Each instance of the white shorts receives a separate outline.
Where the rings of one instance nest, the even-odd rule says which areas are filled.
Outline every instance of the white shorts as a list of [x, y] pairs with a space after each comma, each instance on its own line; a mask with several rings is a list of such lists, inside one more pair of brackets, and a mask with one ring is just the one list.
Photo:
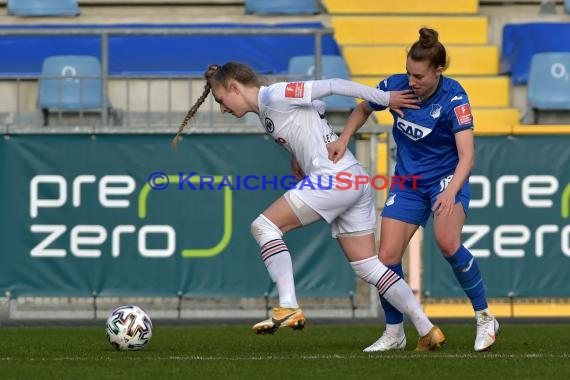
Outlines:
[[[315, 184], [314, 189], [304, 186], [300, 189], [296, 187], [287, 191], [293, 193], [331, 225], [331, 232], [334, 239], [339, 235], [359, 232], [364, 231], [374, 231], [376, 224], [376, 212], [373, 199], [373, 191], [370, 184], [356, 186], [353, 182], [349, 189], [340, 189], [336, 187], [337, 183], [333, 178], [332, 187], [328, 189], [319, 188], [316, 184], [321, 183], [323, 187], [329, 187], [329, 177], [320, 179], [318, 183], [319, 178], [310, 176], [311, 183]], [[357, 164], [343, 171], [352, 174], [352, 178], [358, 175], [369, 176], [361, 165]], [[347, 187], [346, 183], [342, 183], [341, 187]]]

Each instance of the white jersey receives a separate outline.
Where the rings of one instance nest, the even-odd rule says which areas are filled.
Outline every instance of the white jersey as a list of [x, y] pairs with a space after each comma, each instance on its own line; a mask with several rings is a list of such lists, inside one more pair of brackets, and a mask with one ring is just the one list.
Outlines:
[[284, 82], [262, 87], [259, 92], [259, 116], [262, 124], [275, 141], [294, 155], [305, 175], [312, 177], [333, 175], [358, 163], [353, 154], [348, 149], [340, 160], [334, 163], [329, 159], [326, 144], [339, 139], [324, 117], [324, 104], [317, 100], [313, 103], [311, 99], [312, 81], [304, 82]]

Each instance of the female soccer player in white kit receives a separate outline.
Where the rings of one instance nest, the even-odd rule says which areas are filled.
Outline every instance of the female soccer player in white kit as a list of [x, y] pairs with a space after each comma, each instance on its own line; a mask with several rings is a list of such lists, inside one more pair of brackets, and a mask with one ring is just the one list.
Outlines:
[[[203, 93], [189, 111], [179, 129], [180, 133], [211, 91], [222, 113], [229, 113], [239, 118], [250, 112], [256, 113], [268, 134], [292, 154], [292, 170], [296, 177], [303, 180], [295, 187], [289, 190], [258, 216], [251, 224], [251, 231], [261, 250], [261, 256], [279, 293], [279, 306], [273, 309], [271, 317], [254, 325], [251, 330], [256, 334], [275, 333], [280, 327], [303, 328], [305, 324], [305, 315], [297, 303], [291, 256], [282, 236], [287, 232], [322, 219], [331, 225], [332, 234], [338, 241], [355, 273], [361, 278], [376, 287], [380, 295], [409, 317], [420, 337], [416, 350], [421, 351], [433, 350], [443, 345], [446, 340], [441, 330], [430, 322], [407, 284], [394, 272], [381, 263], [376, 252], [374, 234], [376, 219], [372, 190], [368, 185], [341, 190], [336, 187], [335, 175], [341, 172], [354, 176], [367, 174], [349, 150], [336, 164], [329, 160], [326, 144], [338, 138], [324, 117], [324, 103], [318, 99], [333, 94], [360, 98], [389, 107], [399, 112], [401, 107], [416, 107], [408, 91], [386, 92], [341, 79], [280, 83], [262, 86], [255, 72], [249, 66], [235, 62], [229, 62], [223, 65], [211, 65], [205, 74], [206, 84]], [[332, 187], [326, 189], [317, 186], [322, 177], [333, 178]], [[306, 186], [309, 182], [315, 186]]]

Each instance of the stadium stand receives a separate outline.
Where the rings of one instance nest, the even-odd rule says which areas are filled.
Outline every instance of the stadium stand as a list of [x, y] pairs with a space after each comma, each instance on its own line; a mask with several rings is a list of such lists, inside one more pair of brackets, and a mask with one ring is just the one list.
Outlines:
[[570, 111], [570, 52], [552, 52], [548, 53], [539, 53], [534, 55], [531, 60], [528, 84], [528, 95], [529, 105], [533, 110], [535, 124], [539, 119], [539, 113], [543, 111]]
[[311, 14], [316, 14], [320, 12], [316, 0], [245, 0], [245, 11], [249, 14], [261, 14], [265, 15], [286, 14], [290, 15]]
[[[250, 23], [245, 25], [251, 31], [263, 28], [272, 28], [284, 30], [284, 34], [254, 34], [245, 35], [231, 33], [230, 29], [243, 29], [244, 25], [240, 23], [168, 24], [97, 24], [76, 26], [77, 30], [85, 29], [98, 30], [105, 28], [109, 35], [109, 71], [111, 75], [159, 74], [164, 75], [176, 74], [181, 75], [202, 74], [209, 64], [224, 62], [231, 60], [250, 62], [255, 69], [264, 74], [287, 74], [289, 59], [295, 55], [314, 53], [315, 37], [310, 34], [294, 34], [296, 29], [325, 29], [320, 22], [291, 22], [272, 24]], [[93, 55], [99, 57], [101, 50], [99, 32], [93, 32], [89, 35], [76, 35], [71, 38], [67, 35], [42, 35], [43, 26], [31, 26], [26, 29], [39, 30], [38, 35], [10, 35], [11, 27], [0, 27], [7, 34], [2, 37], [5, 58], [0, 62], [0, 72], [4, 74], [17, 75], [39, 75], [42, 61], [48, 56], [62, 54], [69, 50], [81, 55]], [[332, 36], [324, 35], [322, 39], [322, 50], [324, 54], [338, 55], [341, 51]], [[220, 29], [219, 33], [213, 32], [206, 36], [192, 33], [197, 29]], [[162, 33], [159, 31], [175, 27], [180, 30], [188, 30], [187, 34]], [[154, 29], [154, 34], [138, 35], [137, 30]], [[58, 25], [53, 28], [70, 29], [64, 25]], [[217, 51], [210, 50], [210, 46], [220, 46]], [[287, 29], [293, 30], [293, 34], [287, 35]]]
[[8, 0], [7, 5], [7, 14], [15, 16], [78, 16], [80, 12], [77, 0], [48, 0], [50, 1], [42, 0]]
[[[289, 62], [289, 68], [288, 72], [290, 80], [306, 80], [314, 78], [315, 68], [315, 57], [312, 55], [294, 56]], [[338, 78], [345, 79], [350, 79], [350, 77], [346, 63], [343, 57], [339, 55], [323, 55], [321, 64], [322, 68], [321, 74], [321, 78], [315, 78], [316, 79]], [[345, 111], [353, 109], [356, 104], [353, 98], [336, 95], [324, 98], [327, 111]]]
[[479, 0], [464, 0], [460, 1], [438, 0], [433, 0], [429, 2], [429, 7], [426, 7], [425, 1], [421, 0], [402, 1], [396, 2], [392, 0], [361, 0], [357, 1], [335, 0], [322, 0], [328, 12], [333, 15], [337, 14], [362, 13], [385, 14], [389, 13], [398, 14], [406, 14], [406, 13], [427, 15], [432, 14], [476, 14], [479, 6]]
[[[335, 30], [335, 38], [339, 43], [347, 63], [353, 80], [372, 85], [387, 76], [403, 71], [407, 46], [417, 39], [419, 27], [428, 26], [438, 30], [441, 40], [447, 47], [451, 63], [446, 74], [458, 79], [466, 88], [472, 101], [474, 118], [478, 129], [491, 129], [495, 119], [515, 124], [519, 123], [519, 110], [511, 106], [510, 91], [508, 78], [499, 76], [499, 47], [488, 43], [490, 26], [487, 16], [479, 14], [479, 1], [464, 1], [440, 0], [430, 3], [430, 9], [426, 11], [425, 2], [417, 0], [405, 0], [397, 4], [387, 1], [363, 1], [350, 3], [337, 0], [324, 0], [324, 6], [331, 14], [331, 24]], [[378, 120], [380, 124], [391, 124], [386, 115], [380, 115]]]
[[[16, 35], [13, 26], [0, 27], [0, 40], [6, 57], [0, 63], [0, 73], [6, 86], [2, 88], [9, 99], [15, 99], [14, 103], [4, 103], [0, 105], [0, 110], [9, 125], [42, 125], [38, 115], [33, 115], [36, 107], [28, 102], [31, 96], [35, 99], [37, 94], [36, 79], [40, 75], [42, 63], [47, 57], [66, 54], [89, 55], [101, 58], [101, 30], [105, 29], [109, 33], [108, 50], [109, 97], [113, 102], [115, 110], [124, 109], [125, 123], [137, 121], [146, 127], [158, 124], [163, 128], [178, 119], [188, 108], [193, 97], [203, 86], [202, 72], [212, 63], [221, 63], [233, 60], [247, 62], [259, 72], [266, 75], [287, 75], [289, 59], [295, 55], [315, 53], [315, 35], [322, 30], [321, 44], [322, 54], [339, 55], [340, 49], [330, 34], [320, 22], [271, 24], [252, 23], [178, 24], [110, 24], [74, 25], [75, 35], [66, 35], [70, 25], [54, 25], [48, 29], [40, 25], [30, 25], [23, 29], [24, 35]], [[273, 35], [256, 31], [269, 28], [280, 30]], [[248, 29], [249, 35], [243, 35], [228, 29]], [[139, 34], [138, 31], [153, 29], [153, 34]], [[200, 32], [211, 33], [205, 37]], [[130, 115], [129, 111], [141, 113]], [[213, 51], [212, 46], [221, 47]]]
[[[344, 46], [343, 52], [349, 64], [352, 76], [369, 76], [373, 75], [382, 77], [402, 71], [404, 67], [406, 56], [406, 50], [405, 46], [377, 45]], [[497, 75], [498, 71], [498, 49], [494, 46], [472, 46], [452, 45], [447, 49], [452, 61], [450, 67], [446, 70], [446, 74], [455, 76], [458, 75]], [[378, 57], [378, 59], [370, 59], [370, 57]]]
[[565, 13], [570, 14], [570, 0], [565, 0], [564, 3], [564, 7]]
[[368, 44], [393, 45], [408, 45], [416, 39], [419, 28], [426, 25], [438, 30], [443, 42], [449, 45], [457, 44], [466, 45], [478, 45], [487, 44], [488, 22], [486, 17], [475, 15], [455, 15], [418, 17], [409, 15], [391, 15], [365, 13], [361, 15], [332, 15], [331, 25], [335, 30], [335, 37], [338, 43], [344, 45]]
[[[510, 75], [513, 84], [527, 84], [531, 59], [535, 54], [545, 52], [565, 52], [570, 51], [570, 38], [565, 38], [562, 36], [570, 36], [570, 24], [566, 22], [528, 22], [523, 23], [508, 23], [504, 26], [502, 36], [502, 46], [500, 60], [501, 73]], [[553, 38], [553, 36], [560, 36], [564, 38]]]
[[42, 71], [39, 84], [38, 107], [43, 111], [43, 125], [47, 126], [49, 122], [49, 111], [73, 111], [82, 112], [86, 110], [100, 110], [103, 106], [103, 100], [101, 76], [101, 65], [97, 57], [87, 56], [53, 56], [45, 59], [42, 66]]

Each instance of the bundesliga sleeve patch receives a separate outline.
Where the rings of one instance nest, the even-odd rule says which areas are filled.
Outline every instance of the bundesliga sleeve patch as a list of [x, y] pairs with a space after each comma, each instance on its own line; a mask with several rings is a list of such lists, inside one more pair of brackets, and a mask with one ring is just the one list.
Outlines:
[[302, 82], [294, 82], [290, 83], [287, 83], [286, 87], [285, 88], [285, 97], [292, 98], [303, 98], [304, 96], [304, 83]]
[[465, 103], [454, 108], [454, 111], [459, 124], [460, 125], [467, 125], [472, 123], [472, 116], [469, 104]]

